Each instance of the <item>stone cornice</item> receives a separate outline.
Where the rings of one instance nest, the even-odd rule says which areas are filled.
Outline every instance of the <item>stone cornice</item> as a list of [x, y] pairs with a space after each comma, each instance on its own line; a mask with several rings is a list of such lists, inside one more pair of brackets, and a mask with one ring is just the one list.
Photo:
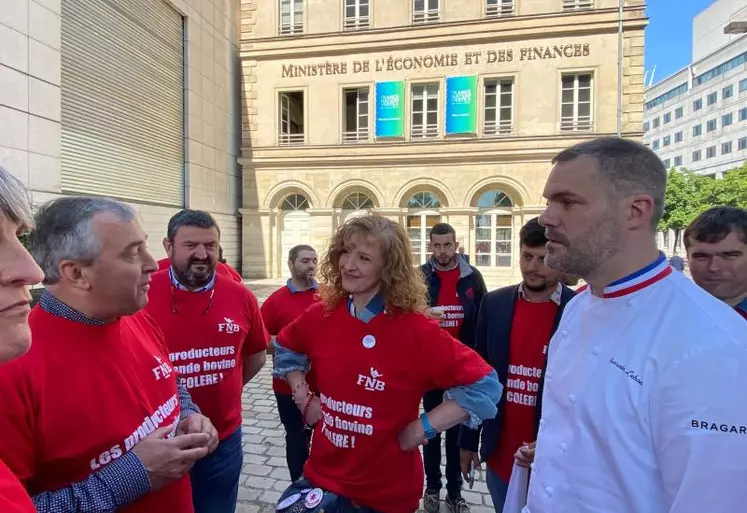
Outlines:
[[[269, 60], [359, 54], [382, 51], [411, 50], [417, 48], [451, 47], [458, 40], [460, 45], [499, 43], [551, 38], [574, 37], [603, 33], [616, 33], [618, 29], [618, 9], [614, 8], [571, 13], [560, 12], [511, 17], [496, 20], [490, 19], [473, 20], [417, 26], [402, 26], [351, 32], [339, 32], [256, 39], [241, 40], [240, 55], [241, 60]], [[624, 31], [643, 30], [648, 23], [643, 5], [625, 7]]]
[[[422, 165], [478, 163], [546, 162], [564, 148], [593, 137], [616, 135], [612, 133], [576, 134], [548, 136], [516, 137], [501, 139], [478, 139], [442, 140], [423, 143], [378, 143], [354, 145], [330, 145], [283, 147], [269, 147], [244, 149], [243, 154], [249, 156], [240, 157], [239, 164], [254, 169], [273, 168], [322, 167], [326, 168], [381, 167], [404, 165]], [[624, 133], [623, 137], [640, 139], [643, 133]]]

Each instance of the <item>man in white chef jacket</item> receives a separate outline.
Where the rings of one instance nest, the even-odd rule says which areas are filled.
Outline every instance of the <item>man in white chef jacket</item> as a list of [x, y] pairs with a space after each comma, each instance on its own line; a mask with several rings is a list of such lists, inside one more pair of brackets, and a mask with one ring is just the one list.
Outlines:
[[539, 220], [546, 228], [549, 266], [581, 277], [591, 286], [570, 301], [549, 347], [542, 417], [525, 513], [738, 513], [747, 511], [747, 335], [742, 318], [670, 266], [655, 246], [654, 233], [663, 208], [667, 169], [653, 152], [636, 142], [608, 136], [579, 144], [558, 154], [544, 191], [548, 206]]

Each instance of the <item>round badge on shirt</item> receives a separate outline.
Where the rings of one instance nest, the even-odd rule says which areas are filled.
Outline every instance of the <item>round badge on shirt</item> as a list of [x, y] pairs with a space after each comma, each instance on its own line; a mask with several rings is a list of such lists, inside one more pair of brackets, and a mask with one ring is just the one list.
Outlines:
[[307, 508], [311, 509], [316, 507], [321, 503], [324, 494], [322, 490], [318, 488], [316, 488], [309, 492], [305, 499], [304, 504]]
[[373, 348], [376, 344], [376, 340], [374, 336], [372, 335], [367, 335], [362, 338], [362, 343], [365, 348], [369, 349]]
[[277, 506], [278, 510], [282, 510], [287, 508], [299, 501], [301, 498], [301, 493], [296, 493], [281, 501]]

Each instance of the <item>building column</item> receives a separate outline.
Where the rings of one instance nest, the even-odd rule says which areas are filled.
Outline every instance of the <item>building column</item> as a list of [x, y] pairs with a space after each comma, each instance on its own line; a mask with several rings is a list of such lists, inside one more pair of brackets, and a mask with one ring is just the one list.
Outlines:
[[275, 219], [276, 215], [271, 209], [240, 209], [242, 228], [242, 264], [241, 269], [243, 277], [248, 278], [264, 279], [272, 276], [273, 258], [276, 252], [275, 247], [277, 240], [277, 223]]
[[329, 208], [310, 208], [305, 211], [311, 216], [311, 245], [320, 253], [326, 250], [330, 239], [335, 234], [335, 209]]

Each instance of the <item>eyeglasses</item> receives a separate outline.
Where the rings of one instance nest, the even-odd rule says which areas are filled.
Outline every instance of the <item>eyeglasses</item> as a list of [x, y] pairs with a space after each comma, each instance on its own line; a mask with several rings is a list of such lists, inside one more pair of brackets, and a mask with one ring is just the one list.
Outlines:
[[[178, 314], [179, 312], [177, 305], [176, 298], [176, 288], [172, 283], [171, 288], [172, 310], [172, 314]], [[206, 315], [211, 307], [216, 288], [216, 284], [214, 283], [210, 293], [208, 302], [204, 311], [202, 315]]]

